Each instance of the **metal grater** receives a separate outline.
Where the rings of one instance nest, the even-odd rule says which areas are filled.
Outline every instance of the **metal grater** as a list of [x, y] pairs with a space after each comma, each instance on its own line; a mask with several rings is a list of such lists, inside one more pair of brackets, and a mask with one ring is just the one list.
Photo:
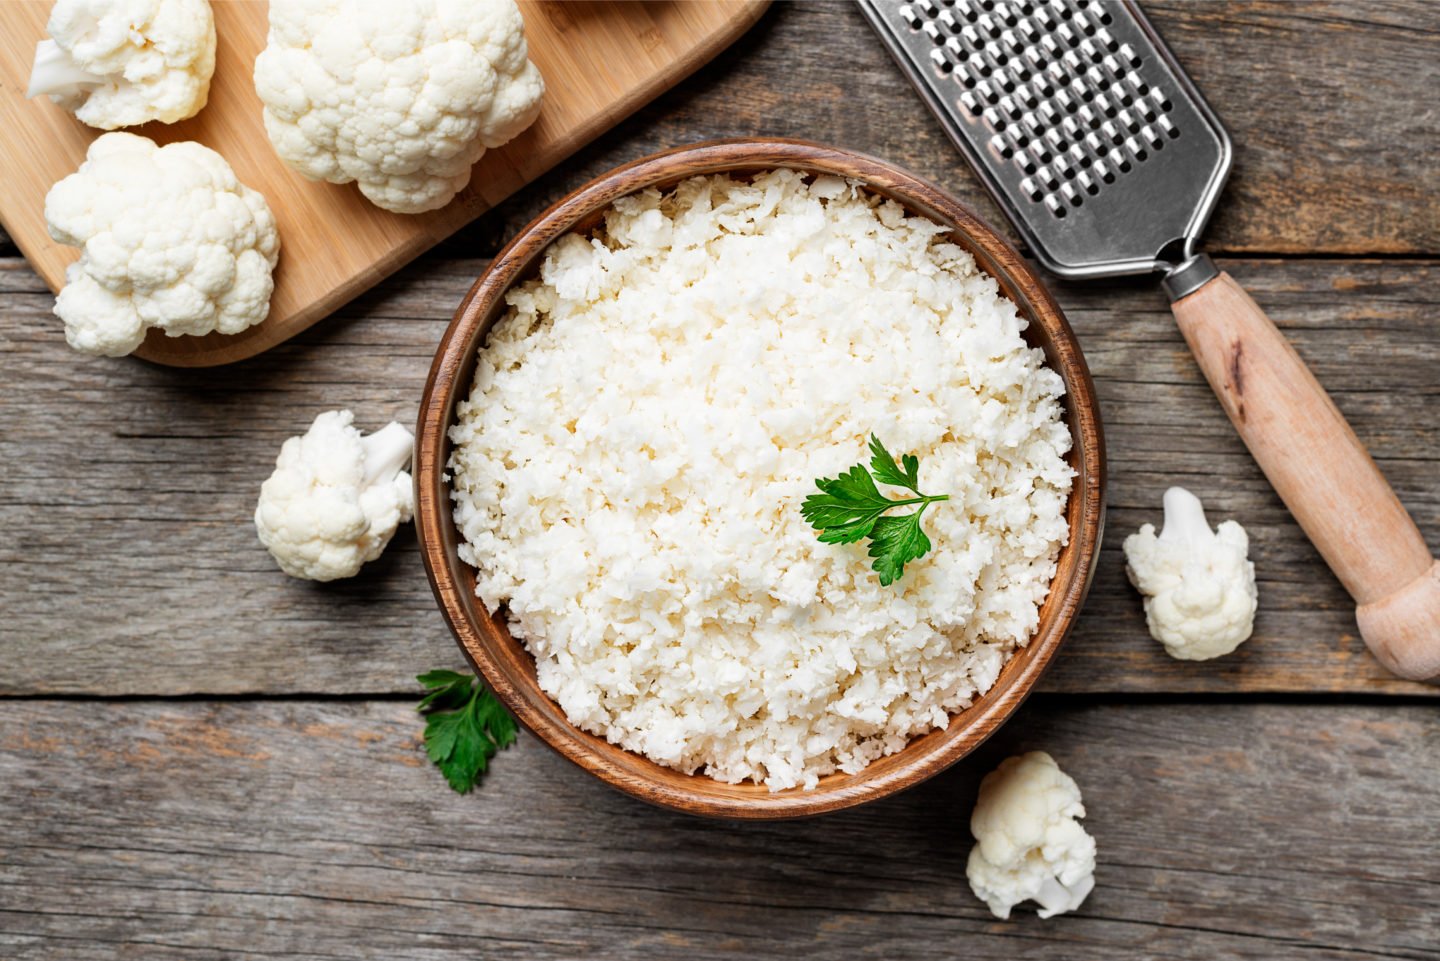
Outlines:
[[1165, 271], [1172, 298], [1182, 296], [1214, 275], [1208, 260], [1195, 250], [1231, 167], [1230, 137], [1132, 0], [859, 0], [862, 10], [924, 99], [1043, 264], [1061, 277], [1080, 278]]

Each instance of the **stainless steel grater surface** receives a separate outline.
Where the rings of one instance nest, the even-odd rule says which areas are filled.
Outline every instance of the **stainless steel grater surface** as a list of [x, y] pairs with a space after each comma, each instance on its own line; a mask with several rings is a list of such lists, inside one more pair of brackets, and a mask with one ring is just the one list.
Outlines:
[[859, 0], [862, 10], [936, 116], [1045, 266], [1059, 275], [1075, 278], [1168, 271], [1191, 259], [1231, 167], [1230, 138], [1134, 2], [1121, 0]]

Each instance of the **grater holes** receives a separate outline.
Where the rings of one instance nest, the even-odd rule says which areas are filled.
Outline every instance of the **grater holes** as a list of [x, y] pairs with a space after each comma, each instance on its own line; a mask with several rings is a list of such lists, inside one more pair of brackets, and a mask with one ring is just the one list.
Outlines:
[[1022, 192], [1058, 217], [1098, 194], [1156, 154], [1182, 133], [1168, 115], [1173, 103], [1141, 68], [1148, 62], [1135, 48], [1146, 49], [1142, 40], [1124, 41], [1131, 34], [1122, 17], [1107, 13], [1107, 0], [895, 0], [893, 17], [925, 35], [936, 76], [949, 76], [956, 84], [956, 112], [967, 123], [989, 128], [979, 142], [1031, 185]]

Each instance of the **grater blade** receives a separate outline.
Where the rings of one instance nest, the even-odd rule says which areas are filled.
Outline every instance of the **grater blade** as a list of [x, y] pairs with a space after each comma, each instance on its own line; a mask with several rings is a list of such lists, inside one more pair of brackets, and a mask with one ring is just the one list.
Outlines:
[[1167, 271], [1191, 259], [1230, 170], [1233, 149], [1227, 133], [1133, 0], [859, 0], [862, 11], [922, 96], [1042, 263], [1057, 275], [1078, 278]]

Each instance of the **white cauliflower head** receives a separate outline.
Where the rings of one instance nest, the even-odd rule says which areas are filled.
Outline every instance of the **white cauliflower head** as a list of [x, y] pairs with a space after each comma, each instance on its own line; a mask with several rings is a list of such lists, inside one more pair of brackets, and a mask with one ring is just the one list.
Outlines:
[[64, 321], [67, 342], [85, 353], [115, 356], [128, 354], [141, 344], [147, 328], [158, 327], [170, 336], [236, 333], [266, 318], [280, 244], [275, 220], [262, 194], [241, 184], [223, 157], [199, 143], [183, 142], [160, 147], [145, 137], [112, 132], [94, 140], [80, 169], [53, 186], [45, 199], [45, 215], [50, 234], [57, 242], [83, 248], [80, 258], [69, 266], [54, 311]]
[[362, 194], [381, 208], [402, 213], [416, 213], [444, 206], [469, 182], [471, 167], [488, 148], [500, 146], [529, 126], [538, 115], [545, 84], [529, 59], [520, 10], [511, 0], [290, 0], [270, 5], [268, 45], [256, 59], [254, 77], [268, 134], [282, 160], [307, 178], [335, 183], [357, 182]]
[[215, 64], [216, 34], [209, 0], [56, 0], [46, 28], [52, 39], [39, 42], [27, 97], [46, 95], [88, 125], [109, 130], [159, 120], [169, 124], [192, 116], [205, 106]]
[[1000, 918], [1007, 920], [1013, 907], [1028, 899], [1040, 904], [1039, 917], [1046, 918], [1078, 908], [1095, 885], [1096, 842], [1076, 820], [1086, 815], [1078, 786], [1047, 753], [1038, 751], [1006, 759], [982, 780], [970, 827], [977, 841], [967, 862], [967, 877], [975, 894]]
[[365, 563], [379, 557], [400, 524], [410, 520], [413, 510], [413, 489], [408, 468], [414, 441], [409, 430], [395, 422], [367, 437], [354, 427], [352, 411], [342, 410], [321, 413], [304, 435], [285, 440], [274, 471], [262, 486], [254, 518], [259, 537], [285, 573], [298, 578], [327, 581], [354, 576]]
[[1258, 598], [1253, 563], [1247, 559], [1248, 537], [1242, 525], [1226, 520], [1212, 532], [1199, 499], [1183, 488], [1171, 487], [1164, 495], [1164, 528], [1157, 538], [1153, 525], [1147, 524], [1123, 542], [1129, 579], [1143, 595], [1149, 633], [1176, 659], [1204, 660], [1230, 653], [1251, 636]]

